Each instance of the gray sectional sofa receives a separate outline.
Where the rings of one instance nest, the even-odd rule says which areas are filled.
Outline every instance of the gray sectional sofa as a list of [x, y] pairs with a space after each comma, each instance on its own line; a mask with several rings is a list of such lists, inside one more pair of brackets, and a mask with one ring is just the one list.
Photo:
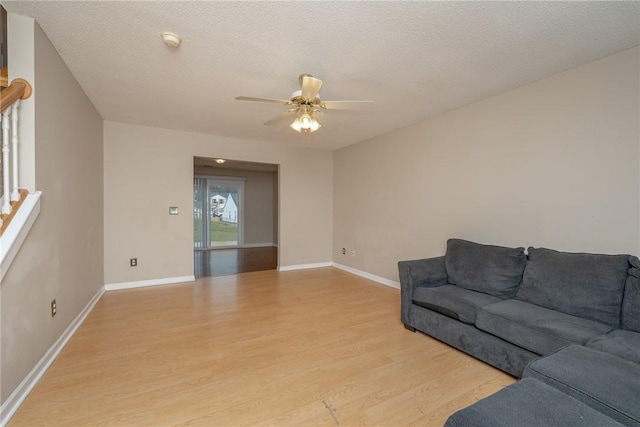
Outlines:
[[[640, 425], [640, 261], [636, 256], [570, 253], [541, 248], [511, 248], [476, 243], [458, 239], [449, 239], [445, 256], [399, 263], [401, 290], [401, 319], [407, 329], [421, 331], [523, 380], [453, 415], [447, 422], [447, 426], [556, 425]], [[509, 412], [495, 412], [502, 405], [515, 405], [519, 401], [522, 409], [510, 419]], [[526, 423], [528, 409], [531, 423]], [[541, 410], [547, 418], [540, 419]]]

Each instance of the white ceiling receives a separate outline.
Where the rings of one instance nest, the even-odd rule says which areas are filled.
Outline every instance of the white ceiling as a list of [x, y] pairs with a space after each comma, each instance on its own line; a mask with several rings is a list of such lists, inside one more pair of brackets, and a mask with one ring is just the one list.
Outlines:
[[[274, 2], [116, 1], [2, 1], [8, 11], [35, 17], [104, 119], [108, 120], [186, 130], [254, 140], [279, 142], [332, 150], [382, 134], [459, 106], [465, 105], [640, 44], [640, 2], [540, 2], [421, 2], [369, 1], [365, 2], [303, 1]], [[320, 94], [324, 100], [374, 100], [373, 113], [333, 111], [321, 116], [322, 129], [306, 136], [289, 129], [287, 120], [270, 128], [261, 124], [284, 110], [285, 106], [235, 101], [237, 95], [290, 99], [292, 91], [299, 89], [298, 74], [309, 73], [325, 82]], [[173, 30], [184, 39], [178, 50], [162, 45], [160, 32]]]

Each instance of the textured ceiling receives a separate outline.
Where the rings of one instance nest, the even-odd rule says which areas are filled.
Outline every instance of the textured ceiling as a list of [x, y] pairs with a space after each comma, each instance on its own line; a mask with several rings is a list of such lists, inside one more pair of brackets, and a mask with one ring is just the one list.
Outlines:
[[[465, 105], [640, 44], [640, 2], [630, 2], [338, 2], [328, 1], [314, 2], [74, 1], [3, 1], [7, 11], [35, 17], [104, 119], [263, 141], [273, 141], [332, 150], [382, 134], [448, 110]], [[269, 128], [261, 124], [284, 110], [283, 106], [235, 101], [237, 95], [290, 99], [291, 93], [299, 88], [298, 74], [309, 73], [325, 82], [320, 94], [324, 100], [371, 100], [376, 103], [371, 113], [333, 111], [321, 116], [322, 129], [310, 135], [297, 134], [285, 122]], [[160, 32], [173, 30], [184, 39], [178, 50], [162, 45]]]

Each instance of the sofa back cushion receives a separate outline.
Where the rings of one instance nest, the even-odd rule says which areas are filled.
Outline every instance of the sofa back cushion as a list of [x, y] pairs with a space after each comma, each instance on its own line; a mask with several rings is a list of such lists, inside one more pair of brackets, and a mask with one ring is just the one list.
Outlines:
[[620, 317], [625, 283], [629, 266], [629, 255], [609, 255], [560, 252], [543, 248], [528, 248], [529, 259], [524, 273], [523, 282], [517, 294], [517, 298], [534, 304], [616, 327], [620, 327]]
[[521, 282], [526, 260], [523, 247], [513, 248], [480, 244], [459, 239], [449, 239], [447, 243], [447, 250], [445, 256], [445, 265], [450, 283], [463, 288], [484, 293], [502, 298], [509, 298], [514, 296]]
[[632, 265], [638, 265], [638, 267], [631, 267], [628, 271], [628, 276], [626, 281], [625, 288], [622, 312], [622, 328], [630, 331], [640, 332], [640, 262], [637, 257], [631, 257], [636, 259], [634, 260], [630, 260]]

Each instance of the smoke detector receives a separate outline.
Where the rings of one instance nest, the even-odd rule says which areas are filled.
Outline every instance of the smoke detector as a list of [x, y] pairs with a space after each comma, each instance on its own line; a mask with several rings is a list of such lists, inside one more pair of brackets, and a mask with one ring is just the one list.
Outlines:
[[181, 42], [181, 38], [176, 34], [172, 32], [163, 32], [161, 35], [163, 41], [168, 47], [175, 48], [179, 46]]

